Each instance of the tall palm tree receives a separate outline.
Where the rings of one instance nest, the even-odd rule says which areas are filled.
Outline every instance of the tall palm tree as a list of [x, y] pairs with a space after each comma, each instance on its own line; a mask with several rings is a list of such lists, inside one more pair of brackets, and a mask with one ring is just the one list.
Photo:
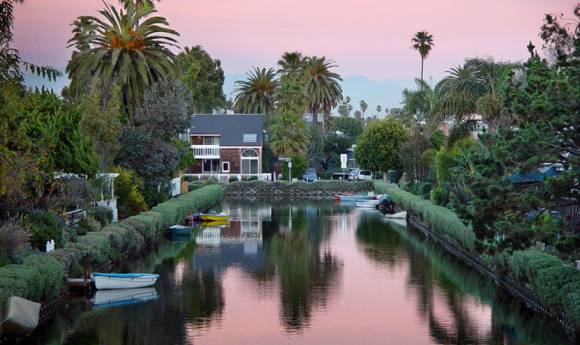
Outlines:
[[306, 72], [306, 92], [308, 99], [308, 109], [311, 113], [314, 127], [318, 125], [318, 113], [322, 112], [325, 119], [324, 124], [325, 124], [331, 109], [337, 105], [343, 98], [342, 89], [339, 83], [342, 80], [339, 74], [330, 71], [337, 66], [332, 60], [328, 60], [324, 57], [311, 57], [307, 59]]
[[363, 100], [360, 101], [360, 105], [362, 116], [363, 118], [366, 111], [368, 108], [368, 104]]
[[484, 96], [486, 88], [481, 82], [478, 76], [469, 65], [453, 67], [447, 71], [448, 75], [441, 80], [435, 87], [436, 102], [433, 111], [439, 120], [441, 120], [452, 117], [459, 122], [463, 120], [476, 112], [476, 103], [479, 97]]
[[301, 115], [297, 114], [286, 113], [280, 115], [276, 118], [275, 122], [271, 129], [271, 134], [270, 145], [274, 153], [281, 157], [290, 157], [296, 155], [301, 155], [305, 153], [307, 149], [309, 141], [309, 138], [306, 124], [302, 119]]
[[419, 52], [421, 59], [421, 86], [423, 83], [424, 60], [428, 57], [430, 51], [434, 47], [433, 36], [426, 31], [420, 31], [415, 34], [411, 39], [412, 43], [412, 47]]
[[145, 89], [157, 81], [165, 80], [175, 74], [174, 54], [169, 50], [169, 46], [177, 46], [176, 38], [179, 34], [170, 28], [166, 18], [153, 15], [157, 12], [154, 8], [147, 6], [136, 7], [132, 2], [128, 2], [124, 8], [119, 11], [113, 6], [105, 4], [105, 8], [99, 12], [103, 18], [91, 16], [80, 16], [73, 24], [73, 36], [69, 41], [69, 47], [76, 47], [66, 69], [71, 80], [70, 91], [72, 95], [78, 96], [85, 91], [89, 80], [98, 77], [106, 87], [115, 84], [120, 86], [124, 107], [130, 116], [130, 122], [136, 107], [140, 106]]
[[278, 87], [278, 81], [275, 79], [276, 73], [272, 68], [254, 68], [254, 69], [247, 73], [247, 80], [236, 81], [237, 88], [235, 90], [236, 94], [235, 99], [235, 108], [237, 112], [244, 113], [252, 113], [271, 114], [275, 109], [274, 95]]
[[279, 72], [285, 75], [294, 74], [298, 74], [302, 72], [305, 66], [305, 59], [301, 52], [297, 51], [291, 52], [285, 52], [277, 63], [280, 68]]

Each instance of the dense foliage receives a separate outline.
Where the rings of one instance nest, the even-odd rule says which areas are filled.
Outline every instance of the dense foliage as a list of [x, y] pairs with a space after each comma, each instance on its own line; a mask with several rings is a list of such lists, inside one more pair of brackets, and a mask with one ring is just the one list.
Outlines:
[[190, 113], [211, 113], [216, 110], [225, 106], [225, 96], [223, 92], [224, 76], [220, 60], [214, 59], [200, 46], [195, 46], [191, 48], [185, 47], [184, 51], [179, 53], [176, 57], [176, 64], [180, 80], [187, 88], [191, 94], [188, 111]]
[[408, 138], [408, 130], [398, 121], [388, 117], [387, 119], [374, 121], [369, 124], [358, 139], [355, 154], [358, 163], [362, 168], [385, 173], [389, 170], [400, 168], [400, 163], [399, 152], [401, 144]]

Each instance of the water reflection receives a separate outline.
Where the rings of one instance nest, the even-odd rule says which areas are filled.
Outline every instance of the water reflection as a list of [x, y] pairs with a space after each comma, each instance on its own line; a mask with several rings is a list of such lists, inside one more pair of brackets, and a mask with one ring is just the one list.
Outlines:
[[[340, 344], [389, 342], [395, 344], [565, 344], [566, 340], [557, 325], [531, 313], [478, 274], [444, 252], [417, 232], [388, 223], [376, 213], [320, 202], [244, 202], [223, 203], [223, 211], [232, 214], [231, 224], [215, 224], [197, 231], [189, 242], [167, 242], [140, 263], [118, 267], [122, 271], [153, 271], [161, 276], [152, 296], [159, 295], [158, 299], [128, 305], [105, 308], [91, 308], [90, 301], [72, 300], [65, 305], [57, 318], [27, 343], [38, 344], [226, 344], [327, 343]], [[102, 301], [116, 300], [108, 297]]]
[[557, 324], [525, 309], [523, 305], [509, 296], [504, 291], [497, 289], [493, 282], [482, 278], [479, 273], [469, 268], [413, 229], [408, 229], [392, 223], [388, 223], [389, 231], [383, 231], [385, 220], [373, 216], [360, 219], [357, 231], [357, 236], [367, 256], [378, 263], [393, 268], [402, 262], [409, 262], [405, 265], [408, 271], [407, 288], [417, 296], [416, 308], [419, 316], [428, 325], [430, 338], [437, 344], [568, 344], [569, 340]]

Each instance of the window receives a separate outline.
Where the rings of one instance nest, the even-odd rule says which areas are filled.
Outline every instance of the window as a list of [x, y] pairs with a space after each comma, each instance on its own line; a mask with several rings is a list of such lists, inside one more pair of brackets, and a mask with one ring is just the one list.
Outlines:
[[256, 143], [257, 141], [257, 134], [243, 134], [243, 142], [246, 143]]
[[219, 141], [220, 137], [218, 136], [204, 136], [203, 139], [203, 145], [219, 145]]
[[259, 155], [256, 149], [244, 149], [241, 153], [241, 174], [255, 174], [259, 173]]
[[225, 173], [229, 173], [230, 169], [230, 162], [224, 161], [226, 162], [222, 162], [222, 172]]

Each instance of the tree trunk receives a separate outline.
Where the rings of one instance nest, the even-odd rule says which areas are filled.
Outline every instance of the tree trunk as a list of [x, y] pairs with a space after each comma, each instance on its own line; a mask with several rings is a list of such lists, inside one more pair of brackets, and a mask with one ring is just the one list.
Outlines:
[[424, 89], [423, 88], [423, 79], [424, 63], [424, 59], [425, 58], [421, 57], [421, 83], [420, 90]]
[[386, 172], [382, 172], [383, 177], [383, 181], [386, 182], [387, 182], [387, 173]]
[[311, 112], [312, 116], [312, 122], [313, 126], [318, 126], [318, 115], [316, 110], [312, 110]]

